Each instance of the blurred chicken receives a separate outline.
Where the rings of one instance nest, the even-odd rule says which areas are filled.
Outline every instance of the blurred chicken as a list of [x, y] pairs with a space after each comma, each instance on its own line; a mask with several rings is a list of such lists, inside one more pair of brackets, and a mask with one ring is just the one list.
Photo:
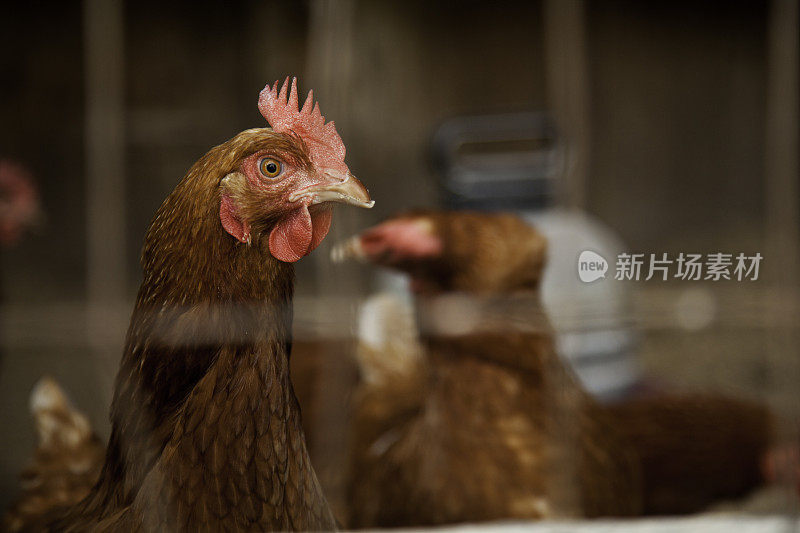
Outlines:
[[552, 333], [537, 293], [545, 258], [545, 240], [534, 230], [512, 215], [418, 211], [394, 217], [334, 249], [335, 258], [355, 257], [408, 273], [415, 296], [420, 348], [409, 343], [363, 342], [359, 350], [363, 381], [355, 397], [355, 433], [352, 457], [351, 527], [426, 525], [483, 520], [613, 516], [696, 511], [718, 498], [739, 496], [759, 482], [758, 462], [768, 443], [769, 418], [763, 407], [712, 397], [660, 397], [607, 409], [587, 394], [555, 352]]
[[[539, 303], [537, 290], [545, 258], [545, 239], [514, 216], [420, 212], [396, 218], [368, 231], [346, 245], [340, 255], [355, 255], [411, 274], [424, 359], [406, 367], [405, 379], [366, 380], [358, 394], [356, 409], [350, 525], [355, 527], [425, 525], [516, 517], [530, 519], [607, 514], [624, 516], [640, 511], [637, 467], [623, 448], [604, 415], [555, 353], [551, 328]], [[364, 375], [380, 373], [377, 354], [361, 360], [368, 365]]]
[[310, 462], [289, 373], [294, 263], [308, 254], [326, 237], [332, 218], [331, 201], [371, 208], [369, 194], [344, 163], [345, 147], [332, 123], [326, 123], [311, 93], [300, 111], [295, 80], [278, 91], [277, 83], [261, 91], [258, 108], [272, 127], [246, 130], [211, 150], [196, 162], [160, 207], [146, 235], [142, 255], [143, 279], [130, 323], [111, 407], [112, 430], [99, 480], [80, 503], [63, 507], [75, 499], [51, 501], [52, 511], [24, 525], [31, 530], [77, 531], [332, 530], [336, 524]]
[[22, 493], [9, 509], [4, 519], [4, 530], [15, 531], [40, 516], [52, 506], [67, 506], [77, 503], [87, 495], [97, 479], [103, 463], [105, 449], [100, 439], [93, 431], [86, 416], [73, 408], [66, 396], [53, 379], [44, 376], [34, 387], [30, 400], [30, 409], [35, 422], [38, 443], [32, 463], [21, 475]]
[[14, 245], [19, 241], [25, 231], [41, 222], [43, 218], [38, 193], [35, 182], [30, 172], [22, 165], [10, 160], [0, 159], [0, 245], [7, 247]]
[[671, 394], [639, 398], [608, 406], [608, 410], [625, 442], [637, 455], [642, 472], [643, 512], [652, 515], [683, 514], [701, 511], [713, 503], [743, 496], [766, 481], [761, 462], [770, 452], [774, 423], [768, 410], [762, 405], [726, 397], [704, 394], [679, 395]]

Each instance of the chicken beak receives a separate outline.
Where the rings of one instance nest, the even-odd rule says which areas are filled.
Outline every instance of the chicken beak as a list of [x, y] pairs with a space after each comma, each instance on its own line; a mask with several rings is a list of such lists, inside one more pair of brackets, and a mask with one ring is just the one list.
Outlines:
[[365, 208], [372, 208], [375, 202], [371, 199], [365, 186], [354, 176], [348, 173], [343, 179], [338, 176], [327, 175], [333, 179], [332, 182], [328, 182], [317, 185], [314, 185], [293, 193], [289, 198], [289, 202], [295, 202], [304, 198], [311, 198], [311, 205], [329, 202], [338, 202]]

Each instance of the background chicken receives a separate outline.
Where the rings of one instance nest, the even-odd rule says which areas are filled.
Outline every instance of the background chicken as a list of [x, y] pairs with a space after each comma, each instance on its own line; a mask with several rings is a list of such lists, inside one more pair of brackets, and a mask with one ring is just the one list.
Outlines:
[[[410, 525], [495, 519], [678, 513], [699, 510], [717, 498], [740, 496], [760, 482], [759, 461], [767, 447], [770, 429], [768, 413], [762, 407], [717, 397], [659, 397], [608, 408], [597, 404], [581, 387], [554, 351], [552, 334], [536, 293], [546, 254], [544, 238], [513, 215], [421, 211], [400, 215], [359, 235], [335, 251], [337, 256], [354, 256], [409, 273], [416, 300], [421, 357], [414, 357], [414, 342], [398, 347], [385, 342], [362, 345], [359, 352], [363, 381], [356, 395], [351, 497], [352, 525], [359, 527]], [[392, 306], [380, 305], [388, 317]]]
[[38, 192], [31, 173], [22, 165], [10, 160], [0, 159], [0, 244], [7, 247], [15, 244], [26, 230], [40, 222], [42, 218]]
[[311, 94], [299, 112], [295, 79], [289, 87], [288, 78], [279, 93], [277, 83], [261, 92], [258, 108], [273, 128], [249, 129], [211, 150], [196, 163], [160, 207], [146, 235], [142, 256], [144, 275], [129, 328], [111, 409], [112, 431], [99, 481], [79, 504], [64, 509], [56, 507], [66, 501], [52, 500], [52, 512], [27, 526], [69, 530], [103, 529], [164, 531], [209, 529], [331, 529], [336, 526], [309, 461], [288, 369], [292, 316], [293, 268], [291, 264], [311, 252], [325, 236], [331, 224], [330, 200], [371, 208], [370, 196], [344, 163], [345, 149], [332, 122], [326, 124]]
[[59, 386], [48, 376], [38, 382], [31, 395], [30, 408], [35, 422], [38, 444], [32, 463], [21, 474], [22, 493], [8, 511], [4, 519], [4, 530], [18, 531], [24, 525], [35, 520], [50, 508], [75, 504], [87, 495], [96, 481], [103, 463], [105, 447], [92, 429], [86, 416], [74, 408]]

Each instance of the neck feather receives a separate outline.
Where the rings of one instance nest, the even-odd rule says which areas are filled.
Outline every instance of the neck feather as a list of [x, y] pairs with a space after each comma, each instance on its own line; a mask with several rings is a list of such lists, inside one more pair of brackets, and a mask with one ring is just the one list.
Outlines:
[[[240, 244], [224, 232], [219, 220], [219, 188], [208, 185], [206, 176], [193, 176], [191, 171], [158, 211], [147, 234], [142, 254], [143, 280], [131, 320], [116, 383], [111, 411], [112, 427], [106, 462], [98, 489], [110, 493], [102, 497], [107, 507], [109, 498], [122, 505], [130, 501], [174, 434], [193, 391], [212, 373], [220, 379], [240, 379], [247, 367], [274, 381], [275, 386], [288, 393], [277, 395], [289, 411], [296, 410], [288, 374], [288, 352], [291, 340], [293, 267], [272, 257], [261, 239], [249, 245]], [[242, 393], [258, 393], [257, 388]]]

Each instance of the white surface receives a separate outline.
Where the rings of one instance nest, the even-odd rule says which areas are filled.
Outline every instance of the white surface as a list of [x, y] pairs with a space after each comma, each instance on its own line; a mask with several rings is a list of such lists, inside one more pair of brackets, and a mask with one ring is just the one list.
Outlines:
[[542, 533], [704, 533], [787, 533], [800, 531], [800, 524], [797, 519], [783, 516], [755, 517], [733, 516], [702, 516], [698, 517], [657, 519], [623, 520], [598, 520], [587, 522], [551, 522], [470, 524], [461, 526], [426, 529], [391, 530], [396, 532], [407, 531], [442, 531], [515, 533], [519, 532]]

